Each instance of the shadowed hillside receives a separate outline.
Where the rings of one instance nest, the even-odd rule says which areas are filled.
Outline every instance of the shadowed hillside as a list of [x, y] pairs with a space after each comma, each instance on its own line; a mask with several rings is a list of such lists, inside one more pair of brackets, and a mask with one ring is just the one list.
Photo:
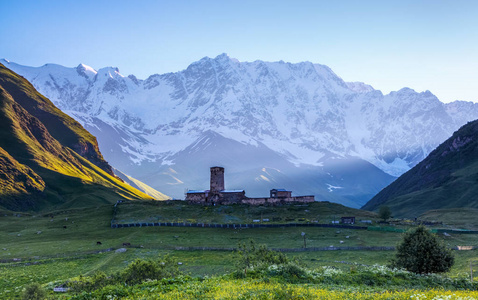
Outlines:
[[400, 177], [369, 201], [362, 209], [376, 210], [382, 205], [388, 205], [395, 216], [416, 217], [426, 211], [433, 209], [470, 207], [468, 208], [478, 208], [478, 166], [478, 121], [473, 121], [465, 125], [453, 134], [450, 138], [440, 145], [426, 158], [416, 166]]

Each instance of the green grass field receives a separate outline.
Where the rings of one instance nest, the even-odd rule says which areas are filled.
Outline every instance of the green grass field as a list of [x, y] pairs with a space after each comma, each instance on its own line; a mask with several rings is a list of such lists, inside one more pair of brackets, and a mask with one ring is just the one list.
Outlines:
[[251, 223], [255, 220], [261, 220], [268, 219], [268, 221], [262, 223], [304, 223], [309, 222], [330, 223], [334, 220], [339, 221], [341, 216], [355, 216], [357, 223], [360, 220], [377, 220], [377, 215], [372, 212], [350, 208], [342, 205], [326, 202], [318, 202], [302, 205], [262, 206], [236, 205], [209, 206], [193, 205], [189, 205], [183, 201], [129, 201], [119, 204], [115, 221], [117, 223], [144, 222], [179, 222], [202, 223], [221, 223], [226, 224]]
[[477, 217], [478, 213], [478, 209], [474, 208], [454, 208], [450, 209], [440, 209], [427, 211], [427, 212], [420, 216], [420, 219], [431, 221], [439, 221], [445, 224], [454, 228], [468, 229], [471, 230], [478, 230], [478, 221]]
[[[0, 271], [0, 298], [8, 299], [19, 295], [24, 285], [34, 281], [49, 287], [79, 275], [93, 275], [97, 270], [110, 274], [124, 268], [136, 258], [156, 258], [160, 255], [169, 254], [182, 264], [179, 269], [194, 276], [225, 274], [233, 270], [235, 258], [232, 251], [196, 251], [175, 250], [175, 247], [212, 247], [235, 248], [239, 243], [253, 240], [260, 244], [265, 244], [271, 248], [302, 248], [304, 241], [301, 233], [306, 232], [307, 247], [350, 246], [395, 246], [401, 239], [401, 233], [332, 228], [304, 227], [238, 229], [166, 227], [154, 227], [110, 228], [110, 223], [113, 213], [113, 205], [101, 205], [90, 208], [64, 210], [41, 214], [15, 214], [4, 211], [0, 216]], [[394, 256], [394, 251], [320, 251], [287, 253], [287, 256], [296, 258], [310, 268], [330, 266], [349, 271], [354, 264], [364, 265], [385, 264]], [[340, 208], [347, 215], [354, 211], [334, 204], [320, 203], [315, 207], [280, 207], [276, 209], [269, 207], [248, 208], [246, 213], [241, 216], [241, 208], [218, 208], [225, 210], [229, 209], [244, 221], [254, 218], [262, 212], [263, 218], [303, 218], [322, 220], [330, 220], [341, 217]], [[170, 218], [174, 220], [184, 212], [190, 219], [194, 213], [197, 219], [214, 220], [215, 207], [192, 206], [188, 207], [164, 204], [156, 205], [137, 203], [136, 205], [120, 206], [117, 217], [132, 220], [135, 214], [142, 220], [156, 217], [159, 211], [164, 219]], [[470, 271], [470, 261], [477, 261], [475, 269], [478, 269], [478, 251], [454, 251], [456, 263], [450, 273], [453, 276]], [[444, 238], [448, 246], [465, 245], [477, 246], [477, 235], [453, 235]], [[110, 252], [93, 253], [111, 248], [116, 249], [121, 248], [124, 242], [132, 245], [123, 253]], [[219, 214], [218, 220], [226, 218], [227, 213]], [[363, 217], [373, 217], [368, 211]]]

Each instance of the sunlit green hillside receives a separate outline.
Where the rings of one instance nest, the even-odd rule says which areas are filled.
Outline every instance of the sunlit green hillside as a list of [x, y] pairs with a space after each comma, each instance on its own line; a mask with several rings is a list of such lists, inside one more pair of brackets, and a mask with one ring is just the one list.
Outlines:
[[111, 168], [99, 152], [96, 139], [77, 122], [57, 109], [50, 101], [38, 93], [26, 80], [0, 65], [0, 206], [6, 209], [18, 211], [49, 209], [64, 207], [78, 207], [104, 203], [113, 203], [120, 199], [151, 199], [151, 197], [126, 184], [114, 175]]

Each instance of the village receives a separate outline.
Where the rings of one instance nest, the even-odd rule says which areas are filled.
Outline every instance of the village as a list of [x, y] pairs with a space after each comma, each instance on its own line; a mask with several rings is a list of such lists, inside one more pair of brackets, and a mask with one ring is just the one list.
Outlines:
[[215, 205], [243, 204], [254, 205], [277, 205], [291, 203], [311, 203], [315, 201], [315, 197], [313, 195], [301, 196], [292, 196], [292, 192], [284, 189], [274, 189], [270, 190], [270, 197], [258, 198], [250, 198], [245, 196], [245, 190], [225, 190], [224, 169], [225, 168], [216, 166], [210, 168], [210, 190], [189, 190], [186, 194], [185, 200], [192, 204]]

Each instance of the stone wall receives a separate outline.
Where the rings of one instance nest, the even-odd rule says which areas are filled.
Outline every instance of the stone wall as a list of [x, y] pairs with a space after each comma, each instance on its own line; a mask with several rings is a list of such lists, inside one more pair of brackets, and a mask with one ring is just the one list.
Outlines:
[[306, 203], [310, 203], [315, 201], [315, 198], [316, 197], [308, 195], [310, 196], [301, 196], [291, 197], [292, 200], [290, 201], [295, 202]]
[[219, 203], [222, 204], [238, 204], [242, 203], [243, 200], [248, 198], [245, 196], [245, 192], [236, 192], [232, 193], [231, 192], [227, 193], [219, 193], [221, 201], [220, 199]]
[[189, 203], [198, 204], [202, 204], [211, 205], [215, 204], [226, 205], [236, 204], [259, 205], [277, 205], [293, 203], [310, 203], [315, 201], [314, 196], [305, 196], [273, 198], [268, 197], [260, 198], [248, 198], [245, 196], [245, 192], [238, 192], [236, 193], [225, 193], [209, 194], [207, 198], [205, 193], [187, 193], [186, 199]]
[[206, 194], [204, 193], [189, 193], [187, 194], [186, 195], [186, 199], [184, 200], [191, 202], [189, 203], [204, 204], [206, 201]]
[[274, 205], [292, 203], [310, 203], [315, 201], [315, 197], [313, 196], [297, 196], [299, 197], [279, 198], [247, 198], [243, 199], [241, 203], [243, 204], [254, 205]]

